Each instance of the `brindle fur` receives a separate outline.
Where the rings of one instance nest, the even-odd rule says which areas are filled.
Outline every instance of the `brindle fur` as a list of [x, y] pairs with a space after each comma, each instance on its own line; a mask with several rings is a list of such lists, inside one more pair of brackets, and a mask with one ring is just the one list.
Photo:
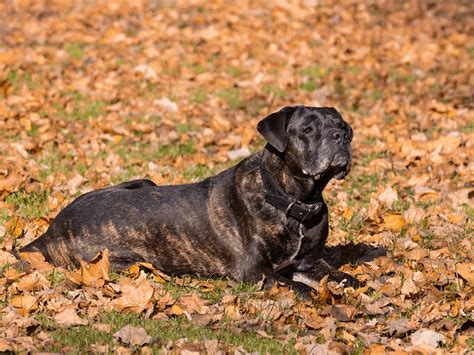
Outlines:
[[[193, 274], [203, 276], [229, 276], [240, 281], [257, 282], [264, 274], [268, 282], [277, 281], [284, 282], [303, 295], [308, 294], [312, 288], [291, 279], [297, 276], [316, 281], [327, 274], [336, 281], [347, 280], [350, 285], [356, 286], [360, 283], [351, 276], [338, 271], [324, 260], [324, 247], [328, 234], [328, 210], [321, 193], [332, 177], [343, 178], [350, 168], [352, 130], [334, 108], [285, 107], [261, 121], [258, 128], [268, 142], [263, 152], [256, 153], [217, 175], [197, 183], [173, 186], [159, 186], [148, 180], [137, 180], [84, 194], [61, 211], [44, 234], [20, 251], [41, 251], [49, 262], [64, 267], [77, 266], [80, 259], [89, 260], [101, 250], [108, 248], [110, 252], [110, 263], [113, 270], [122, 270], [139, 261], [151, 262], [156, 268], [173, 275]], [[302, 240], [298, 222], [265, 201], [260, 170], [260, 164], [267, 168], [280, 189], [302, 201], [310, 203], [323, 202], [322, 211], [312, 220], [304, 223]], [[336, 140], [334, 132], [342, 133], [343, 142]], [[322, 177], [315, 178], [320, 172]]]

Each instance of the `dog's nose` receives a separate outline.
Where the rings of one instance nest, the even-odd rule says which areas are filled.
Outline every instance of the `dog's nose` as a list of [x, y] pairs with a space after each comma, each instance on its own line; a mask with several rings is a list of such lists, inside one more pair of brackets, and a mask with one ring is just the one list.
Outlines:
[[347, 142], [349, 139], [348, 133], [343, 130], [335, 130], [332, 136], [335, 141], [338, 142], [342, 141]]

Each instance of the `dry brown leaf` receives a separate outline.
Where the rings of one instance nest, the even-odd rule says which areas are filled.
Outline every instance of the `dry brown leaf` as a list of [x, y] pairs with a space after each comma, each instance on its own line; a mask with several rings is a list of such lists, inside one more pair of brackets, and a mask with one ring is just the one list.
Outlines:
[[109, 253], [108, 249], [104, 249], [103, 251], [98, 253], [88, 264], [82, 260], [80, 261], [81, 267], [81, 273], [82, 283], [87, 286], [102, 287], [109, 279], [110, 266], [109, 257]]
[[119, 284], [122, 295], [111, 302], [112, 305], [115, 310], [136, 313], [141, 313], [150, 306], [154, 290], [149, 281], [146, 278], [146, 276], [143, 272], [137, 280], [123, 279]]
[[114, 338], [128, 345], [135, 346], [142, 346], [151, 342], [152, 338], [148, 335], [144, 329], [140, 327], [140, 328], [128, 325], [122, 328], [113, 334]]
[[392, 207], [394, 202], [398, 201], [398, 194], [396, 190], [395, 190], [390, 186], [389, 186], [378, 196], [378, 200], [385, 204], [385, 206], [389, 207], [390, 208]]
[[184, 310], [179, 305], [175, 304], [174, 303], [170, 309], [169, 308], [169, 313], [172, 315], [180, 316], [184, 314]]
[[10, 253], [6, 251], [2, 250], [0, 250], [0, 267], [1, 267], [6, 264], [13, 264], [17, 262], [17, 259]]
[[333, 305], [331, 309], [331, 313], [337, 320], [345, 322], [351, 321], [354, 317], [356, 313], [357, 309], [353, 306], [346, 305], [340, 304], [335, 304], [337, 305]]
[[401, 290], [401, 293], [404, 295], [411, 296], [409, 295], [414, 295], [419, 292], [419, 289], [411, 278], [408, 278], [404, 280]]
[[28, 262], [33, 269], [46, 272], [53, 271], [54, 267], [46, 261], [43, 255], [39, 252], [22, 252], [24, 253], [20, 253], [20, 257], [27, 262]]
[[11, 300], [11, 304], [19, 314], [25, 317], [28, 316], [29, 312], [32, 311], [36, 310], [38, 307], [37, 301], [38, 301], [37, 297], [36, 297], [29, 295], [15, 295]]
[[441, 334], [437, 332], [427, 329], [421, 329], [413, 333], [410, 337], [412, 344], [416, 346], [427, 345], [435, 348], [446, 342], [445, 341], [445, 337]]
[[208, 312], [209, 311], [209, 307], [207, 306], [205, 301], [198, 296], [194, 291], [191, 295], [183, 296], [178, 300], [179, 305], [190, 314], [195, 313], [204, 314]]
[[15, 284], [15, 288], [23, 292], [28, 291], [46, 289], [50, 287], [50, 283], [43, 274], [35, 270], [34, 272], [23, 277]]
[[170, 280], [172, 278], [159, 270], [153, 267], [152, 263], [140, 262], [131, 266], [127, 271], [129, 273], [132, 278], [137, 278], [140, 274], [140, 270], [144, 270], [152, 273], [155, 277], [155, 281], [159, 282], [160, 283], [165, 283], [165, 282]]
[[88, 324], [88, 321], [79, 317], [75, 310], [72, 308], [67, 308], [62, 311], [58, 313], [54, 316], [54, 320], [62, 327], [66, 327], [65, 328], [78, 325], [84, 325]]
[[458, 274], [462, 277], [472, 286], [474, 286], [474, 263], [462, 263], [456, 265], [456, 270]]
[[384, 215], [384, 227], [390, 230], [395, 232], [399, 232], [405, 225], [406, 224], [404, 218], [399, 214], [388, 214]]

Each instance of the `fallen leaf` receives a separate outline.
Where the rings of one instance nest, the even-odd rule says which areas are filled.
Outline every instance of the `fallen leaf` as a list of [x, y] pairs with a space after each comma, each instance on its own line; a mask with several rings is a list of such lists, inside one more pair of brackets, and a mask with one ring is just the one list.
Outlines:
[[150, 306], [153, 293], [153, 288], [147, 279], [146, 274], [142, 273], [140, 277], [136, 280], [124, 279], [119, 283], [122, 295], [111, 302], [112, 305], [115, 310], [136, 313], [141, 313]]
[[51, 271], [55, 268], [54, 267], [46, 261], [43, 255], [39, 252], [21, 252], [20, 255], [21, 259], [25, 261], [35, 270], [37, 270], [47, 272]]
[[408, 333], [412, 328], [409, 323], [407, 319], [394, 319], [396, 320], [391, 320], [386, 323], [386, 326], [383, 332], [391, 336], [400, 337], [401, 337]]
[[26, 291], [39, 290], [46, 289], [50, 287], [50, 283], [42, 273], [36, 271], [23, 277], [15, 284], [16, 289], [24, 292]]
[[412, 278], [408, 278], [404, 280], [401, 290], [401, 293], [404, 295], [414, 295], [419, 292], [419, 289], [414, 282]]
[[396, 190], [395, 190], [390, 186], [389, 186], [378, 196], [378, 200], [385, 204], [387, 207], [392, 208], [394, 202], [398, 201], [398, 194]]
[[88, 321], [79, 317], [76, 312], [73, 308], [67, 308], [62, 311], [58, 313], [54, 316], [54, 320], [61, 326], [66, 328], [69, 327], [79, 325], [84, 325], [88, 324]]
[[474, 286], [474, 263], [462, 263], [456, 265], [456, 270], [459, 275], [463, 278], [472, 286]]
[[122, 328], [113, 334], [113, 337], [118, 340], [119, 340], [125, 344], [133, 346], [140, 346], [151, 343], [152, 339], [143, 328], [140, 328], [128, 325]]
[[175, 304], [170, 308], [170, 314], [178, 316], [180, 316], [184, 314], [184, 310], [179, 305]]
[[109, 259], [109, 253], [108, 249], [105, 249], [101, 252], [100, 252], [88, 263], [82, 260], [80, 261], [82, 282], [84, 285], [89, 286], [100, 287], [104, 285], [106, 281], [109, 281], [110, 264]]
[[411, 335], [410, 338], [413, 345], [418, 346], [423, 345], [427, 345], [435, 348], [446, 342], [445, 337], [441, 334], [432, 330], [426, 329], [420, 329]]
[[347, 305], [339, 304], [335, 304], [337, 305], [333, 305], [331, 309], [331, 313], [337, 320], [345, 322], [351, 321], [354, 317], [356, 313], [357, 309], [355, 307]]
[[405, 225], [405, 221], [403, 217], [399, 214], [388, 214], [384, 215], [384, 226], [388, 229], [395, 232], [399, 232]]
[[37, 309], [38, 308], [37, 299], [36, 297], [29, 295], [15, 295], [11, 300], [11, 304], [15, 309], [18, 313], [25, 317], [29, 314], [29, 312]]
[[210, 307], [206, 306], [206, 302], [198, 296], [196, 292], [194, 292], [190, 295], [188, 295], [180, 297], [178, 301], [179, 305], [181, 305], [183, 309], [184, 309], [190, 314], [196, 313], [203, 314], [207, 313]]
[[[6, 251], [2, 250], [0, 250], [0, 266], [2, 266], [6, 264], [13, 264], [17, 262], [17, 259], [10, 253]], [[2, 234], [0, 231], [0, 235]]]

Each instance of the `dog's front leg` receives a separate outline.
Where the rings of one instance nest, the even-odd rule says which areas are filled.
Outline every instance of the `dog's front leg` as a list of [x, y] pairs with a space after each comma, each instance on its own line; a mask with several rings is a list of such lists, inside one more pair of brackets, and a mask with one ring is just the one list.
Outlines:
[[335, 268], [326, 262], [324, 259], [321, 258], [313, 262], [311, 267], [302, 271], [296, 271], [293, 275], [293, 280], [298, 280], [319, 281], [328, 274], [330, 281], [334, 281], [340, 283], [344, 283], [344, 286], [349, 287], [357, 288], [361, 287], [365, 284], [352, 276], [346, 273], [340, 271]]
[[309, 286], [304, 283], [297, 281], [291, 279], [280, 275], [273, 272], [269, 272], [265, 274], [265, 280], [264, 287], [269, 288], [276, 282], [280, 283], [288, 287], [295, 292], [297, 296], [301, 299], [306, 300], [311, 300], [311, 294], [315, 289]]
[[[293, 290], [297, 295], [300, 299], [307, 300], [311, 300], [311, 293], [315, 289], [303, 283], [293, 280], [290, 278], [277, 273], [269, 267], [261, 267], [257, 268], [254, 268], [251, 273], [243, 277], [242, 281], [250, 283], [256, 283], [260, 281], [263, 276], [264, 280], [264, 284], [263, 285], [265, 289], [271, 288], [274, 283], [279, 283], [284, 285]], [[258, 268], [258, 271], [254, 270]]]

